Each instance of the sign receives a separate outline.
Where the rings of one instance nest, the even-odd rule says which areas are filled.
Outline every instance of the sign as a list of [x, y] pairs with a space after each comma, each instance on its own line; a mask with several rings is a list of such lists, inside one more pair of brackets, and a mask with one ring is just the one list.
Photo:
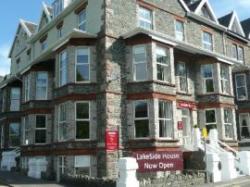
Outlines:
[[178, 121], [178, 122], [177, 126], [178, 130], [183, 130], [184, 126], [184, 125], [183, 121]]
[[138, 172], [144, 173], [147, 172], [167, 171], [172, 171], [183, 170], [183, 153], [180, 151], [148, 151], [146, 152], [137, 152], [133, 153], [133, 157], [135, 157], [138, 163], [139, 167]]
[[178, 103], [178, 108], [184, 108], [191, 109], [192, 110], [196, 108], [196, 107], [195, 103], [181, 101], [179, 102]]
[[106, 150], [113, 150], [111, 151], [117, 150], [119, 145], [118, 144], [118, 131], [110, 131], [106, 130], [105, 135], [105, 144]]

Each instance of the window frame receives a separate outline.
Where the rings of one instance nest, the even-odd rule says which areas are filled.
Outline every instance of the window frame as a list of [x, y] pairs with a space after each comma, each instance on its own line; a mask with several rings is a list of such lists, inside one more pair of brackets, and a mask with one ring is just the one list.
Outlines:
[[[152, 9], [149, 9], [145, 7], [139, 5], [138, 8], [137, 19], [137, 23], [138, 27], [148, 30], [153, 30], [154, 28], [154, 13]], [[142, 10], [150, 12], [151, 18], [151, 20], [149, 20], [145, 18], [140, 16], [140, 11]], [[148, 28], [141, 26], [140, 21], [141, 23], [141, 21], [146, 23], [149, 24], [150, 24], [150, 28]]]
[[30, 74], [29, 74], [25, 76], [24, 79], [24, 102], [26, 102], [30, 101]]
[[[42, 145], [47, 144], [47, 127], [48, 129], [47, 122], [47, 115], [45, 114], [39, 114], [35, 115], [35, 139], [34, 140], [36, 141], [34, 141], [36, 145]], [[36, 133], [37, 131], [41, 131], [41, 130], [45, 131], [45, 142], [43, 143], [37, 143], [36, 140]], [[38, 116], [42, 116], [45, 117], [45, 127], [43, 128], [37, 128], [37, 118]]]
[[[176, 65], [177, 65], [177, 73], [176, 77], [178, 78], [178, 92], [183, 93], [188, 93], [189, 91], [188, 76], [187, 65], [186, 65], [187, 63], [183, 61], [178, 61]], [[185, 68], [185, 77], [184, 76], [180, 76], [178, 72], [178, 66], [179, 64], [183, 64]], [[185, 79], [183, 78], [185, 78], [186, 85], [186, 91], [181, 90], [181, 78]]]
[[[85, 46], [82, 46], [75, 48], [75, 83], [89, 83], [91, 82], [90, 78], [91, 80], [91, 51], [90, 47]], [[77, 81], [77, 66], [81, 66], [84, 65], [88, 66], [88, 80], [82, 81]], [[83, 50], [87, 49], [88, 59], [88, 63], [78, 63], [77, 59], [78, 55], [78, 50], [82, 50], [80, 49], [85, 49]]]
[[[231, 93], [230, 89], [231, 91], [230, 76], [230, 71], [229, 66], [226, 65], [221, 63], [220, 66], [220, 74], [221, 90], [222, 94], [230, 95], [231, 94], [230, 91]], [[228, 74], [227, 77], [228, 75], [228, 79], [226, 79], [226, 78], [222, 76], [222, 71], [223, 67], [224, 69], [225, 67]], [[227, 87], [228, 85], [228, 88]], [[228, 90], [228, 93], [227, 91]]]
[[[77, 15], [78, 25], [78, 29], [81, 31], [86, 32], [87, 30], [86, 26], [87, 28], [87, 21], [86, 17], [87, 19], [86, 9], [84, 9], [80, 11]], [[80, 16], [81, 14], [85, 14], [85, 21], [84, 19], [81, 23], [80, 20]], [[85, 28], [83, 31], [81, 28], [82, 24], [83, 26], [85, 23]]]
[[[58, 70], [59, 74], [59, 87], [65, 86], [68, 82], [68, 62], [69, 64], [68, 59], [68, 53], [66, 49], [60, 52], [58, 58], [59, 56], [58, 60], [59, 58], [59, 72]], [[62, 58], [64, 53], [65, 53], [66, 66], [65, 68], [62, 60], [64, 58]], [[63, 78], [62, 80], [62, 77], [65, 76], [64, 79], [65, 82], [62, 82]]]
[[89, 155], [76, 155], [74, 158], [74, 175], [76, 175], [76, 168], [82, 168], [78, 166], [76, 166], [76, 158], [79, 157], [89, 157], [89, 164], [88, 169], [89, 173], [88, 171], [88, 176], [92, 175], [91, 174], [91, 156]]
[[[47, 71], [40, 71], [36, 72], [36, 94], [35, 96], [36, 100], [44, 100], [48, 100], [48, 89], [49, 75]], [[38, 87], [38, 83], [37, 85], [38, 82], [38, 78], [39, 74], [44, 74], [42, 73], [46, 74], [46, 87], [44, 86], [39, 85]], [[45, 89], [45, 93], [44, 97], [45, 96], [44, 98], [40, 98], [38, 99], [38, 88], [47, 88]]]
[[[58, 117], [57, 132], [57, 138], [58, 142], [63, 142], [67, 141], [67, 136], [62, 139], [60, 135], [60, 127], [67, 128], [67, 103], [60, 103], [62, 104], [58, 105]], [[65, 120], [61, 121], [61, 111], [62, 113], [61, 107], [64, 107], [65, 116]]]
[[[170, 48], [166, 47], [163, 47], [159, 45], [156, 45], [155, 52], [155, 56], [154, 54], [155, 58], [156, 65], [157, 77], [157, 81], [163, 82], [166, 83], [170, 83], [172, 82], [171, 69], [171, 61]], [[158, 62], [157, 59], [157, 55], [159, 50], [162, 51], [160, 50], [164, 51], [166, 57], [169, 57], [169, 64], [166, 63], [166, 64]], [[166, 70], [169, 72], [167, 74], [169, 73], [169, 77], [168, 78], [167, 75], [164, 75], [164, 79], [165, 78], [167, 77], [167, 79], [166, 80], [162, 80], [158, 79], [158, 66], [160, 66], [164, 68], [170, 68]], [[146, 56], [147, 58], [147, 53]], [[146, 62], [147, 64], [147, 59]]]
[[[246, 75], [247, 74], [241, 73], [237, 74], [235, 74], [235, 86], [236, 90], [235, 88], [236, 92], [236, 97], [237, 101], [244, 101], [248, 100], [248, 95], [247, 84], [246, 80], [247, 82]], [[245, 89], [246, 97], [246, 99], [239, 99], [238, 89], [240, 88], [244, 88]], [[239, 76], [243, 76], [244, 78], [244, 87], [243, 86], [239, 87], [237, 84], [237, 77]]]
[[[203, 110], [205, 111], [205, 127], [207, 127], [209, 125], [217, 125], [217, 119], [216, 112], [216, 108], [211, 108]], [[215, 122], [207, 122], [206, 113], [207, 112], [209, 111], [214, 111], [215, 117]]]
[[[214, 65], [212, 64], [202, 64], [201, 67], [201, 73], [203, 85], [202, 83], [203, 87], [203, 89], [202, 89], [205, 94], [215, 93], [215, 86], [214, 82], [215, 84], [214, 75]], [[208, 77], [204, 77], [203, 72], [204, 71], [203, 67], [208, 66], [208, 65], [212, 67], [212, 77], [206, 78]], [[208, 92], [207, 89], [207, 83], [206, 85], [207, 80], [212, 80], [213, 82], [213, 90], [212, 92]]]
[[[17, 87], [11, 87], [10, 92], [10, 109], [9, 107], [10, 112], [13, 112], [20, 111], [21, 99], [21, 88]], [[12, 97], [16, 94], [13, 94], [14, 90], [16, 90], [17, 91], [18, 89], [18, 98]]]
[[[214, 43], [213, 34], [211, 32], [203, 31], [202, 32], [202, 49], [206, 50], [207, 51], [213, 52], [214, 50]], [[211, 36], [211, 43], [209, 43], [209, 42], [204, 40], [204, 38], [205, 34], [209, 34], [207, 35]], [[208, 46], [212, 47], [210, 48], [209, 49], [204, 46]]]
[[[243, 140], [243, 141], [246, 140], [250, 140], [250, 134], [248, 138], [244, 137], [243, 139], [242, 133], [242, 128], [244, 127], [248, 128], [248, 132], [250, 133], [250, 114], [248, 113], [239, 113], [239, 120], [238, 118], [239, 122], [239, 130], [240, 136], [239, 134], [241, 142]], [[246, 115], [248, 119], [248, 124], [245, 125], [247, 126], [242, 126], [241, 119], [242, 121], [242, 115]], [[248, 126], [249, 124], [249, 128]]]
[[[20, 138], [21, 134], [20, 130], [21, 126], [20, 123], [16, 122], [13, 122], [9, 124], [9, 134], [8, 132], [9, 139], [9, 147], [12, 148], [19, 147], [21, 143]], [[12, 124], [15, 124], [19, 126], [18, 128], [19, 132], [19, 134], [20, 135], [16, 136], [13, 134], [11, 134], [11, 132], [10, 128]], [[11, 138], [12, 137], [17, 137], [19, 140], [19, 145], [14, 146], [10, 144], [11, 141], [12, 143]]]
[[[176, 40], [184, 42], [185, 40], [185, 22], [181, 20], [175, 19], [175, 38]], [[183, 28], [183, 32], [178, 31], [177, 28], [177, 23], [181, 23]], [[181, 38], [177, 36], [180, 36], [181, 34], [182, 39], [179, 39]]]
[[[233, 119], [233, 110], [230, 108], [223, 108], [223, 119], [224, 131], [224, 135], [225, 139], [232, 140], [233, 140], [235, 135], [234, 136], [235, 132], [234, 134]], [[226, 126], [230, 126], [232, 129], [231, 128], [233, 135], [233, 137], [227, 137], [226, 134]], [[231, 118], [231, 124], [230, 122], [226, 122], [225, 117], [225, 111], [228, 110], [229, 110], [229, 115], [232, 115], [230, 116]]]

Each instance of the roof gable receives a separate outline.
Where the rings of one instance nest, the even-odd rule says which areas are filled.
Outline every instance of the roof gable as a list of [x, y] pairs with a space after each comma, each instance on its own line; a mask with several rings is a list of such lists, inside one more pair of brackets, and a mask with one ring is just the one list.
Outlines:
[[201, 1], [197, 1], [192, 5], [194, 10], [194, 13], [206, 18], [206, 19], [210, 19], [210, 20], [215, 22], [218, 23], [218, 21], [212, 8], [208, 0], [199, 0]]
[[238, 17], [235, 11], [234, 11], [228, 27], [228, 29], [232, 31], [245, 37], [245, 34], [241, 25]]
[[44, 27], [48, 22], [50, 22], [52, 17], [51, 16], [51, 8], [47, 5], [44, 3], [42, 5], [43, 7], [39, 23], [38, 30], [38, 31]]
[[247, 19], [241, 22], [242, 27], [247, 38], [248, 39], [250, 39], [250, 18]]

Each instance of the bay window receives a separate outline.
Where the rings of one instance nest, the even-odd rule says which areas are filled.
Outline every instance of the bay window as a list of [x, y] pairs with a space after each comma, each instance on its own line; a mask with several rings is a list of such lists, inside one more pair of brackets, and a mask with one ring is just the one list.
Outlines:
[[157, 80], [163, 81], [166, 82], [171, 82], [171, 76], [170, 59], [170, 54], [169, 49], [158, 47], [156, 49], [156, 54], [157, 72]]
[[91, 164], [90, 160], [91, 162], [90, 156], [75, 156], [75, 164], [74, 162], [75, 175], [79, 175], [83, 176], [84, 175], [88, 175], [86, 176], [90, 175], [90, 170]]
[[201, 71], [203, 82], [203, 89], [204, 93], [209, 93], [214, 92], [214, 85], [213, 64], [208, 64], [204, 65], [201, 65]]
[[204, 49], [211, 51], [213, 51], [213, 43], [212, 34], [207, 32], [203, 32], [202, 39], [202, 45]]
[[186, 63], [182, 62], [178, 62], [177, 65], [177, 76], [178, 82], [177, 80], [178, 84], [178, 91], [186, 93], [187, 91], [188, 93], [188, 87], [187, 74]]
[[141, 45], [139, 46], [134, 46], [133, 49], [133, 76], [135, 81], [142, 81], [147, 79], [147, 59], [146, 46]]
[[59, 86], [62, 86], [66, 84], [67, 82], [67, 69], [68, 69], [67, 65], [68, 65], [67, 53], [68, 52], [64, 51], [60, 53], [59, 56]]
[[159, 137], [164, 138], [173, 138], [173, 124], [172, 103], [170, 102], [162, 101], [157, 102], [159, 103], [158, 118], [159, 116]]
[[149, 137], [149, 118], [148, 109], [148, 105], [147, 101], [136, 101], [134, 104], [134, 117], [135, 133], [135, 137], [138, 138], [142, 138]]
[[26, 102], [30, 100], [30, 76], [28, 75], [27, 74], [24, 78], [24, 101]]
[[12, 147], [16, 147], [20, 145], [20, 124], [18, 123], [10, 123], [9, 128], [9, 146]]
[[42, 144], [46, 143], [46, 130], [47, 132], [46, 127], [46, 115], [37, 115], [36, 118], [36, 122], [35, 137], [35, 143], [38, 144]]
[[250, 139], [250, 118], [249, 113], [242, 113], [240, 114], [239, 115], [240, 130], [240, 134], [241, 140], [248, 139]]
[[11, 94], [10, 98], [11, 96], [10, 111], [19, 111], [20, 109], [20, 88], [11, 88]]
[[246, 79], [246, 75], [244, 74], [236, 74], [235, 76], [236, 88], [237, 100], [241, 101], [242, 100], [247, 100], [248, 96], [247, 90]]
[[224, 111], [224, 120], [225, 134], [225, 138], [232, 139], [234, 138], [234, 130], [233, 125], [232, 121], [233, 123], [233, 118], [232, 109], [228, 108], [225, 108]]
[[28, 145], [29, 143], [29, 136], [30, 130], [29, 117], [27, 116], [26, 115], [23, 119], [23, 133], [22, 131], [23, 139], [23, 145]]
[[237, 59], [238, 57], [237, 53], [238, 53], [237, 49], [237, 45], [236, 44], [232, 44], [232, 49], [231, 54], [232, 52], [232, 58]]
[[64, 102], [64, 104], [59, 105], [58, 116], [58, 140], [61, 141], [62, 141], [66, 140], [67, 136], [67, 121], [66, 123], [67, 117], [66, 118], [67, 114], [66, 106], [67, 106]]
[[205, 124], [208, 131], [209, 133], [210, 129], [216, 128], [216, 122], [217, 124], [216, 115], [216, 110], [214, 109], [208, 109], [206, 110], [205, 111]]
[[76, 78], [76, 82], [80, 82], [89, 81], [90, 79], [90, 49], [88, 48], [78, 48], [76, 51]]
[[175, 38], [180, 41], [184, 41], [184, 23], [182, 21], [176, 20], [175, 23]]
[[153, 15], [152, 11], [143, 7], [139, 7], [139, 11], [138, 16], [139, 20], [138, 21], [139, 27], [141, 27], [145, 29], [153, 29]]
[[78, 15], [78, 28], [82, 31], [86, 31], [86, 10], [82, 10]]
[[88, 102], [77, 102], [75, 105], [76, 110], [76, 114], [75, 118], [76, 122], [76, 139], [89, 139], [90, 137], [90, 107]]
[[230, 94], [230, 80], [229, 67], [227, 65], [221, 64], [220, 66], [220, 70], [221, 86], [221, 90], [223, 94]]
[[36, 99], [39, 100], [45, 100], [47, 99], [48, 87], [48, 73], [46, 72], [37, 72], [36, 83]]

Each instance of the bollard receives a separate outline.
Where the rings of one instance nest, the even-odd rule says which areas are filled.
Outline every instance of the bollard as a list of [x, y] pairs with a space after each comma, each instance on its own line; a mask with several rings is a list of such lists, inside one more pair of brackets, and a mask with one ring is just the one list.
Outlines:
[[240, 158], [239, 163], [240, 161], [239, 167], [240, 171], [242, 171], [244, 175], [250, 175], [250, 152], [248, 151], [241, 151], [243, 152], [239, 152], [239, 160]]
[[222, 181], [227, 181], [237, 178], [237, 174], [235, 166], [235, 158], [232, 153], [228, 152], [224, 152], [220, 154], [221, 161], [222, 167]]
[[207, 159], [206, 163], [207, 167], [207, 169], [208, 173], [212, 175], [212, 182], [220, 182], [221, 180], [221, 174], [220, 163], [220, 159], [218, 155], [219, 154], [213, 153], [211, 153], [206, 155]]
[[119, 173], [119, 177], [117, 183], [117, 187], [139, 187], [139, 182], [137, 179], [136, 175], [136, 171], [138, 168], [138, 164], [135, 158], [127, 157], [119, 159], [118, 164]]

